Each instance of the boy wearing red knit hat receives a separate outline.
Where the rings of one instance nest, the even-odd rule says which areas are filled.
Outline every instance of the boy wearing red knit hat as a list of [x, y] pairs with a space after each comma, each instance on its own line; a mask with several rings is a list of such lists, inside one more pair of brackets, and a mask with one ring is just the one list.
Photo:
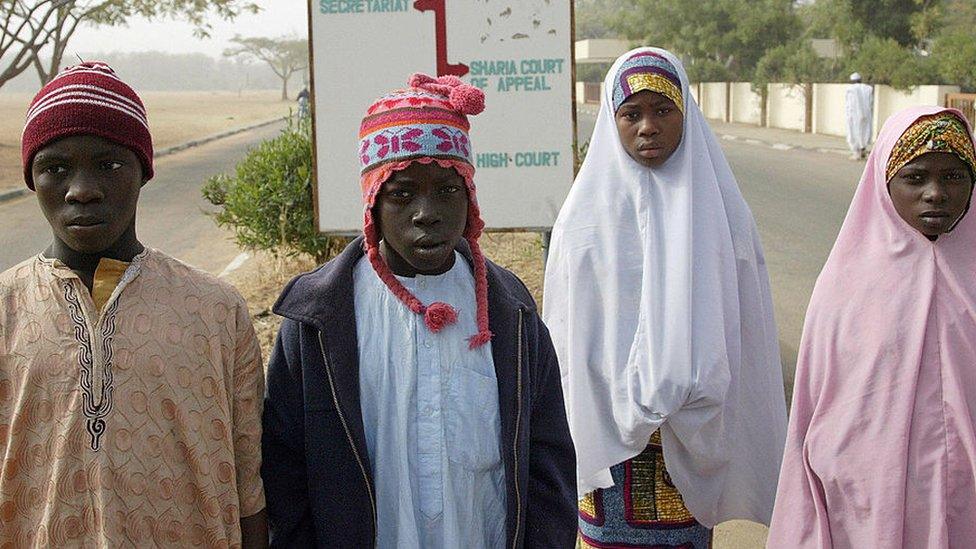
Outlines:
[[335, 259], [289, 283], [273, 310], [285, 317], [269, 366], [264, 421], [264, 475], [273, 546], [363, 547], [572, 547], [576, 536], [575, 456], [565, 417], [557, 363], [547, 331], [538, 316], [532, 299], [518, 277], [483, 258], [478, 241], [484, 226], [476, 197], [468, 117], [484, 110], [483, 92], [452, 77], [412, 76], [407, 87], [380, 98], [368, 109], [360, 130], [361, 183], [364, 200], [364, 234]]
[[263, 487], [259, 474], [263, 381], [260, 352], [245, 304], [230, 285], [141, 244], [134, 229], [140, 188], [153, 177], [153, 148], [145, 109], [138, 95], [104, 63], [85, 63], [66, 69], [39, 91], [28, 111], [22, 141], [23, 173], [52, 229], [53, 242], [46, 250], [0, 275], [0, 546], [43, 546], [226, 546], [265, 547], [268, 541]]

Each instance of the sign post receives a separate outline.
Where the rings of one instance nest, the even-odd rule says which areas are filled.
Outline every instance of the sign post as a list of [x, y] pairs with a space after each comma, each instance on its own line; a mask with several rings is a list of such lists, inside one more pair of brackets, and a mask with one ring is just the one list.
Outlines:
[[573, 181], [575, 152], [572, 2], [558, 0], [310, 0], [310, 41], [312, 69], [316, 178], [316, 215], [319, 231], [330, 234], [357, 234], [362, 228], [362, 211], [357, 150], [359, 123], [369, 103], [390, 90], [404, 87], [411, 72], [458, 76], [486, 93], [486, 111], [470, 119], [480, 206], [488, 230], [549, 231]]

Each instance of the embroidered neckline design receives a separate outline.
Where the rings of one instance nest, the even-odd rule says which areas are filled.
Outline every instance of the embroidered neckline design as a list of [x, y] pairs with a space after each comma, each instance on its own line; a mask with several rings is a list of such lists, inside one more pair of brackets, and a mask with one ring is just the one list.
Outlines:
[[91, 439], [90, 446], [93, 451], [100, 451], [102, 436], [106, 429], [105, 418], [113, 409], [113, 376], [112, 365], [113, 349], [112, 342], [116, 329], [116, 316], [119, 300], [115, 300], [105, 312], [102, 325], [102, 350], [101, 389], [96, 396], [93, 380], [95, 373], [92, 342], [87, 324], [83, 315], [80, 302], [70, 281], [64, 281], [64, 296], [68, 303], [69, 314], [74, 324], [74, 335], [79, 344], [80, 383], [83, 393], [83, 412], [87, 418], [86, 427]]

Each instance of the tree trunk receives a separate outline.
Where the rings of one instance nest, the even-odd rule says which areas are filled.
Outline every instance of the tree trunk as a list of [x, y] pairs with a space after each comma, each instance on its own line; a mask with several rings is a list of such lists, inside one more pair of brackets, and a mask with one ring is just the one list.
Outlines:
[[813, 83], [805, 83], [803, 86], [803, 93], [805, 104], [805, 114], [804, 133], [813, 133]]
[[763, 85], [761, 92], [761, 118], [760, 127], [767, 127], [768, 125], [767, 116], [768, 118], [768, 111], [769, 93], [768, 95], [769, 83]]
[[25, 61], [22, 57], [26, 54], [26, 50], [22, 50], [10, 65], [7, 66], [0, 74], [0, 88], [10, 80], [18, 76], [28, 68], [31, 66], [31, 58], [29, 55]]
[[64, 20], [59, 22], [58, 29], [53, 38], [51, 59], [46, 70], [43, 67], [38, 55], [39, 49], [34, 52], [34, 63], [42, 86], [46, 85], [58, 75], [62, 64], [63, 58], [65, 52], [69, 41], [72, 37], [82, 18], [75, 18], [73, 22], [67, 24], [67, 19], [70, 14], [70, 12], [64, 16]]
[[283, 85], [282, 90], [282, 94], [281, 101], [289, 101], [288, 90], [288, 81], [290, 77], [286, 76], [282, 78]]

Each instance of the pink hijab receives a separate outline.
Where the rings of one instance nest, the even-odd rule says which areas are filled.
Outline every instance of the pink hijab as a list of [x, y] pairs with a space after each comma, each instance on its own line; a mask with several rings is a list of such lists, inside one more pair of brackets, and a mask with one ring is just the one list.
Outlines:
[[786, 448], [768, 542], [769, 548], [924, 548], [971, 547], [976, 539], [976, 225], [976, 215], [966, 214], [953, 231], [931, 242], [898, 217], [887, 191], [885, 168], [895, 142], [918, 118], [950, 110], [933, 107], [916, 107], [902, 111], [888, 119], [871, 155], [835, 245], [816, 284], [808, 310], [801, 343]]

